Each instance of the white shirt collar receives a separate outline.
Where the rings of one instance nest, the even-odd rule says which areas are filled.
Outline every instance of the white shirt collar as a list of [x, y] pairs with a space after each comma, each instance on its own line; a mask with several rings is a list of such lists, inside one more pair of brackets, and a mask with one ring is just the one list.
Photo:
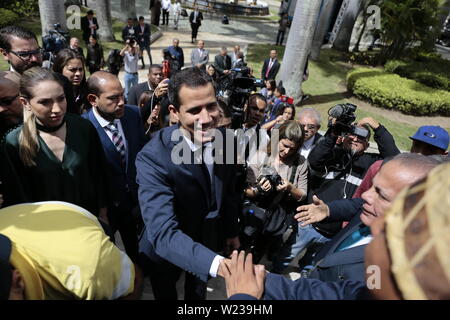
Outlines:
[[[194, 152], [201, 148], [203, 146], [197, 142], [198, 143], [195, 143], [185, 135], [183, 133], [183, 137], [191, 150]], [[212, 146], [212, 142], [208, 142], [204, 144], [206, 148], [207, 146], [208, 148]], [[181, 130], [183, 130], [182, 128]]]
[[[103, 129], [104, 128], [111, 122], [102, 117], [98, 112], [96, 107], [93, 107], [93, 112], [95, 117]], [[120, 120], [115, 118], [113, 122], [117, 125]]]

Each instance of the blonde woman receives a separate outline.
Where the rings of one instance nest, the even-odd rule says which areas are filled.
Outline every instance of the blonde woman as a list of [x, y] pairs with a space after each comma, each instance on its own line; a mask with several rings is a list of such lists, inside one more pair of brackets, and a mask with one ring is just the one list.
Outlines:
[[7, 134], [1, 148], [2, 155], [1, 178], [4, 190], [4, 206], [27, 202], [31, 202], [57, 200], [69, 202], [80, 206], [107, 221], [106, 212], [109, 197], [108, 184], [108, 174], [105, 170], [106, 166], [106, 161], [102, 146], [95, 129], [89, 122], [76, 115], [66, 112], [67, 105], [63, 88], [57, 75], [52, 71], [39, 67], [33, 67], [23, 73], [20, 84], [20, 99], [24, 109], [24, 123]]

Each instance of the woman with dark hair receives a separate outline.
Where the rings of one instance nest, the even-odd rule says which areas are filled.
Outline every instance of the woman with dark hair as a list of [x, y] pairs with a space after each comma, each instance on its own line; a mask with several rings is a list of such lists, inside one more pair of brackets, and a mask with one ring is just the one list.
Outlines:
[[216, 69], [213, 64], [211, 64], [207, 66], [206, 71], [211, 77], [213, 81], [213, 84], [217, 92], [218, 80], [218, 74]]
[[272, 103], [275, 98], [274, 97], [274, 92], [276, 88], [276, 81], [274, 80], [268, 79], [270, 80], [266, 80], [265, 83], [266, 87], [262, 88], [260, 92], [266, 99], [268, 103], [270, 102]]
[[[308, 168], [306, 159], [299, 154], [298, 150], [303, 145], [304, 137], [304, 131], [301, 125], [295, 121], [290, 120], [283, 123], [279, 129], [278, 135], [272, 135], [271, 139], [267, 146], [267, 150], [259, 150], [249, 158], [246, 181], [245, 197], [257, 206], [264, 209], [270, 208], [272, 215], [264, 224], [271, 229], [262, 230], [253, 241], [255, 262], [258, 262], [270, 245], [275, 243], [281, 246], [281, 239], [298, 205], [307, 196], [307, 186]], [[243, 236], [241, 242], [245, 244], [251, 242]]]
[[20, 99], [23, 106], [23, 124], [7, 134], [1, 147], [1, 154], [2, 162], [0, 179], [5, 187], [4, 192], [5, 206], [21, 203], [43, 201], [65, 201], [80, 206], [106, 221], [106, 208], [109, 204], [109, 178], [105, 156], [98, 134], [90, 122], [73, 113], [66, 113], [67, 104], [60, 78], [53, 71], [39, 67], [33, 67], [23, 73], [20, 83]]
[[104, 65], [104, 61], [103, 52], [102, 46], [97, 42], [97, 38], [94, 34], [89, 37], [89, 44], [87, 48], [86, 62], [90, 73], [91, 74], [102, 69]]
[[91, 107], [87, 99], [87, 88], [85, 72], [85, 61], [83, 56], [77, 52], [71, 49], [62, 49], [57, 55], [55, 59], [53, 66], [53, 70], [57, 73], [61, 74], [67, 78], [70, 82], [72, 84], [75, 102], [79, 115]]
[[261, 128], [266, 130], [270, 133], [270, 130], [279, 128], [284, 122], [295, 119], [295, 107], [292, 105], [285, 103], [283, 103], [278, 106], [278, 109], [276, 117], [274, 120], [265, 123]]

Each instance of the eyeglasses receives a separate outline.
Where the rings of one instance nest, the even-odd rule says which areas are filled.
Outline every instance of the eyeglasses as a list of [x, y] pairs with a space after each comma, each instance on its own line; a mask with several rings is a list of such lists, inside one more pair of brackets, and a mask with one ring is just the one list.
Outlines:
[[358, 142], [363, 143], [367, 142], [367, 138], [361, 137], [357, 135], [349, 134], [347, 134], [347, 137], [352, 140], [358, 139], [357, 140]]
[[301, 125], [304, 129], [305, 127], [310, 130], [313, 130], [317, 128], [317, 126], [312, 124], [308, 124], [304, 125], [306, 124], [301, 124]]
[[38, 49], [31, 51], [24, 51], [16, 52], [11, 50], [9, 51], [18, 57], [23, 60], [28, 60], [32, 58], [30, 57], [34, 55], [36, 56], [40, 56], [42, 55], [44, 50], [42, 48], [38, 48]]
[[0, 106], [4, 106], [5, 107], [11, 105], [15, 99], [20, 95], [18, 94], [12, 97], [7, 97], [0, 99]]

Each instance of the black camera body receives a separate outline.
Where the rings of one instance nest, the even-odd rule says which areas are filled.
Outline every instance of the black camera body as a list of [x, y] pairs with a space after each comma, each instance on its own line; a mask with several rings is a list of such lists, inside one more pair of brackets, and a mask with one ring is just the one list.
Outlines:
[[218, 89], [220, 91], [228, 93], [227, 104], [232, 109], [232, 128], [235, 129], [241, 128], [245, 120], [244, 107], [247, 102], [249, 97], [253, 91], [255, 91], [257, 87], [263, 88], [265, 85], [263, 80], [250, 77], [250, 69], [246, 66], [241, 68], [233, 68], [229, 74], [223, 76], [219, 81], [220, 85]]
[[133, 46], [136, 42], [136, 37], [134, 36], [129, 36], [126, 38], [126, 42], [131, 46]]
[[355, 114], [357, 107], [356, 105], [350, 103], [338, 104], [334, 106], [328, 110], [328, 115], [332, 118], [337, 119], [333, 125], [332, 119], [329, 120], [328, 127], [333, 130], [334, 133], [338, 135], [353, 134], [365, 138], [369, 137], [369, 133], [367, 129], [355, 126], [353, 124], [356, 119], [356, 115]]
[[275, 190], [275, 188], [283, 183], [283, 181], [281, 177], [278, 173], [270, 173], [272, 174], [268, 174], [260, 175], [258, 181], [258, 182], [262, 180], [263, 178], [267, 179], [270, 183], [272, 188], [268, 192], [264, 192], [261, 188], [258, 188], [259, 191], [263, 196], [268, 194]]

